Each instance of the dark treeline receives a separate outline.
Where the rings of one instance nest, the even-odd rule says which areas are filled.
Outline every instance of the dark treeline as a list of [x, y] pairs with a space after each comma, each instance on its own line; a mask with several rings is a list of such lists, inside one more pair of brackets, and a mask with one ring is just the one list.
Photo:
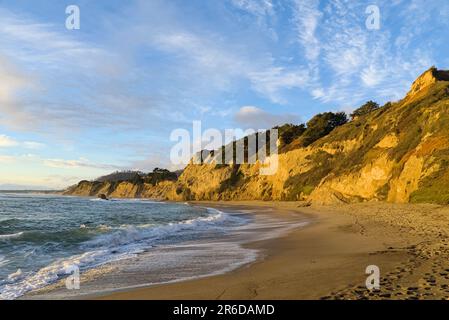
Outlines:
[[121, 182], [125, 181], [135, 183], [150, 183], [154, 185], [161, 181], [170, 180], [176, 180], [178, 176], [179, 172], [172, 172], [166, 169], [158, 168], [154, 168], [153, 172], [147, 173], [140, 171], [129, 170], [117, 171], [107, 175], [99, 177], [94, 181], [101, 182]]

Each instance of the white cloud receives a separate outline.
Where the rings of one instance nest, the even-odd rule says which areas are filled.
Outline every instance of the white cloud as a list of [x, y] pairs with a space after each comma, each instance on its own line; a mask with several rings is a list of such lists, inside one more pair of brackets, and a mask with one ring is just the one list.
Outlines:
[[[276, 42], [279, 40], [279, 36], [276, 30], [277, 23], [279, 19], [276, 12], [276, 7], [283, 7], [277, 1], [275, 6], [274, 0], [230, 0], [230, 1], [234, 7], [239, 9], [239, 12], [243, 12], [250, 17], [245, 17], [246, 25], [243, 29], [247, 28], [245, 27], [255, 28], [254, 30]], [[239, 15], [239, 21], [241, 18]]]
[[300, 88], [304, 88], [309, 80], [309, 73], [304, 70], [291, 70], [281, 67], [274, 67], [261, 71], [251, 72], [249, 76], [251, 80], [253, 88], [258, 92], [270, 98], [274, 102], [282, 104], [287, 102], [283, 97], [282, 91], [287, 89]]
[[23, 154], [21, 155], [1, 155], [0, 158], [0, 162], [4, 161], [2, 162], [9, 164], [15, 164], [21, 161], [32, 161], [39, 160], [39, 157], [35, 155], [31, 154]]
[[81, 168], [85, 168], [107, 170], [115, 170], [130, 169], [126, 167], [110, 164], [92, 162], [85, 158], [80, 158], [76, 160], [58, 159], [47, 159], [35, 154], [22, 154], [20, 155], [0, 155], [0, 161], [6, 163], [17, 163], [25, 161], [29, 161], [49, 167], [54, 168], [63, 168], [68, 169]]
[[272, 1], [270, 0], [231, 0], [231, 1], [235, 6], [252, 14], [256, 16], [261, 17], [268, 15], [273, 15], [274, 13], [274, 6]]
[[322, 14], [319, 9], [319, 0], [310, 0], [306, 1], [300, 0], [294, 0], [293, 5], [293, 18], [298, 36], [298, 40], [305, 50], [305, 57], [311, 61], [315, 61], [318, 57], [320, 53], [321, 44], [316, 34], [317, 28], [321, 18]]
[[9, 164], [13, 163], [15, 161], [15, 157], [7, 155], [0, 155], [0, 163]]
[[[57, 159], [47, 159], [35, 154], [22, 154], [12, 155], [0, 154], [0, 164], [4, 165], [0, 167], [0, 183], [30, 185], [34, 185], [38, 186], [43, 185], [55, 188], [64, 188], [83, 179], [91, 179], [93, 175], [101, 175], [112, 171], [128, 169], [130, 168], [109, 164], [92, 162], [84, 158], [75, 160]], [[24, 173], [22, 167], [39, 168], [39, 170], [35, 170], [31, 173]], [[58, 169], [64, 169], [64, 174]]]
[[151, 41], [153, 46], [168, 53], [176, 55], [177, 59], [177, 72], [184, 71], [182, 75], [189, 72], [198, 76], [191, 80], [191, 85], [195, 84], [195, 81], [205, 80], [210, 88], [215, 87], [216, 89], [225, 90], [229, 87], [232, 80], [242, 75], [249, 66], [239, 56], [227, 50], [224, 45], [215, 40], [211, 40], [206, 36], [201, 36], [191, 32], [175, 30], [173, 31], [168, 31], [158, 34], [153, 34]]
[[0, 53], [0, 123], [9, 124], [23, 124], [30, 123], [31, 119], [30, 115], [26, 112], [17, 95], [22, 90], [33, 87], [33, 82], [22, 73], [18, 71], [11, 63], [9, 59]]
[[45, 144], [33, 141], [26, 141], [22, 142], [12, 138], [3, 134], [1, 135], [0, 136], [0, 148], [11, 147], [22, 147], [28, 149], [41, 149], [41, 148], [45, 147]]
[[[309, 91], [312, 97], [326, 103], [336, 103], [341, 107], [351, 106], [355, 107], [365, 99], [397, 100], [406, 93], [412, 81], [424, 70], [433, 65], [432, 51], [425, 48], [412, 48], [405, 50], [395, 44], [395, 40], [400, 42], [409, 41], [414, 38], [410, 34], [411, 29], [401, 29], [399, 34], [395, 35], [382, 23], [383, 27], [379, 30], [367, 30], [364, 21], [365, 17], [364, 10], [366, 6], [362, 3], [336, 0], [327, 2], [320, 13], [317, 1], [308, 2], [296, 0], [295, 23], [300, 44], [305, 50], [305, 56], [308, 61], [313, 75], [306, 87]], [[381, 17], [387, 19], [390, 7], [386, 4], [382, 6]], [[414, 24], [411, 14], [406, 14], [403, 25]], [[419, 5], [420, 9], [425, 11], [422, 3], [414, 2], [414, 6]], [[404, 37], [411, 37], [406, 41]]]
[[[106, 97], [130, 96], [125, 91], [119, 76], [124, 69], [124, 62], [120, 62], [113, 50], [106, 50], [98, 45], [77, 39], [76, 33], [71, 33], [57, 25], [39, 22], [24, 15], [18, 15], [0, 8], [0, 124], [16, 130], [29, 131], [51, 131], [55, 129], [77, 129], [93, 122], [106, 126], [110, 123], [128, 125], [122, 115], [122, 110], [114, 105], [106, 103]], [[132, 112], [137, 106], [129, 102], [127, 111]], [[70, 95], [61, 97], [60, 92], [64, 90], [70, 90]]]
[[[55, 25], [47, 23], [42, 23], [23, 16], [16, 15], [6, 10], [0, 8], [0, 28], [1, 32], [0, 39], [0, 43], [3, 51], [23, 62], [42, 65], [46, 65], [52, 68], [60, 68], [61, 66], [68, 66], [74, 63], [79, 63], [77, 67], [87, 70], [93, 66], [93, 62], [101, 56], [105, 56], [106, 52], [99, 48], [77, 40], [72, 35], [55, 31], [57, 29]], [[18, 43], [20, 50], [18, 50]]]
[[190, 86], [197, 81], [203, 81], [206, 87], [202, 89], [209, 92], [213, 87], [223, 91], [228, 91], [233, 88], [232, 84], [240, 79], [249, 79], [252, 89], [276, 103], [286, 103], [283, 91], [296, 88], [302, 88], [308, 80], [308, 70], [292, 69], [277, 65], [271, 55], [259, 55], [253, 56], [246, 52], [237, 49], [230, 43], [218, 41], [219, 37], [214, 35], [212, 40], [206, 35], [199, 35], [184, 30], [168, 32], [153, 35], [152, 44], [161, 50], [172, 53], [185, 60], [185, 64], [177, 68], [186, 68], [183, 73], [190, 74]]
[[316, 99], [320, 99], [324, 97], [325, 96], [325, 92], [324, 92], [323, 88], [314, 88], [316, 89], [312, 89], [311, 93], [313, 98]]
[[90, 168], [94, 169], [115, 170], [119, 170], [124, 169], [123, 167], [110, 164], [97, 163], [91, 162], [88, 159], [82, 158], [76, 160], [54, 159], [44, 159], [42, 163], [46, 166], [54, 168], [63, 168], [67, 169], [78, 168]]
[[0, 135], [0, 148], [3, 147], [12, 147], [18, 145], [18, 142], [15, 140], [5, 135]]
[[274, 114], [264, 111], [264, 110], [254, 106], [243, 106], [235, 113], [234, 118], [235, 121], [246, 129], [249, 128], [256, 130], [263, 129], [269, 129], [277, 125], [282, 125], [286, 123], [297, 123], [301, 121], [298, 116], [290, 114]]
[[38, 142], [30, 141], [26, 141], [22, 143], [23, 147], [28, 149], [32, 149], [36, 150], [37, 149], [41, 149], [45, 147], [45, 144]]
[[44, 184], [49, 187], [57, 189], [64, 189], [71, 185], [77, 184], [79, 181], [84, 180], [89, 180], [93, 178], [90, 176], [74, 176], [64, 175], [52, 174], [54, 175], [49, 175], [44, 177], [37, 183]]

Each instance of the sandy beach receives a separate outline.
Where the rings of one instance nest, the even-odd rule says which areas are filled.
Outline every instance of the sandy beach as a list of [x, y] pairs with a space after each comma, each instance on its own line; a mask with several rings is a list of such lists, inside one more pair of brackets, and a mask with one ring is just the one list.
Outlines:
[[[263, 259], [227, 274], [171, 284], [161, 285], [131, 290], [95, 297], [101, 299], [368, 299], [440, 299], [449, 297], [448, 228], [448, 218], [449, 208], [435, 205], [409, 205], [369, 203], [329, 207], [304, 207], [298, 202], [245, 202], [207, 203], [201, 202], [202, 205], [214, 206], [218, 208], [249, 208], [272, 207], [274, 214], [292, 217], [295, 213], [308, 215], [311, 219], [312, 223], [306, 227], [297, 229], [282, 237], [250, 244], [265, 253]], [[366, 277], [365, 270], [368, 265], [375, 265], [380, 268], [381, 282], [380, 290], [371, 292], [366, 289], [365, 284]]]

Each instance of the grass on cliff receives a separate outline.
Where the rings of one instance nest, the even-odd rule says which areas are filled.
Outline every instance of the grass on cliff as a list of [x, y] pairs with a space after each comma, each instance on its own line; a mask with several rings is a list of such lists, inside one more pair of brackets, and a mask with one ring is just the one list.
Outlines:
[[294, 200], [300, 200], [301, 195], [305, 196], [309, 195], [318, 185], [324, 177], [325, 177], [331, 172], [332, 168], [332, 155], [323, 151], [320, 151], [307, 157], [309, 158], [307, 159], [316, 164], [316, 167], [306, 172], [296, 175], [289, 177], [285, 183], [284, 188], [286, 192], [282, 200]]
[[449, 204], [449, 175], [446, 171], [443, 176], [439, 176], [436, 174], [421, 183], [419, 189], [413, 192], [410, 197], [410, 203], [432, 203], [445, 205]]
[[439, 169], [431, 174], [420, 182], [417, 190], [412, 193], [410, 197], [410, 203], [432, 203], [445, 205], [449, 204], [449, 149], [437, 151], [433, 155], [438, 161]]
[[218, 192], [221, 193], [227, 190], [233, 189], [233, 188], [237, 187], [239, 183], [244, 176], [242, 172], [240, 170], [240, 165], [235, 165], [233, 166], [232, 167], [232, 171], [230, 177], [227, 179], [222, 181], [220, 185], [219, 190]]

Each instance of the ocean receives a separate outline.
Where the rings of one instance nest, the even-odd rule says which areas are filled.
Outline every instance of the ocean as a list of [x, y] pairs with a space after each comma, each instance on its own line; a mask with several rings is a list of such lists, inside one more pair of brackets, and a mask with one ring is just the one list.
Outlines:
[[248, 211], [231, 212], [179, 203], [158, 202], [140, 199], [112, 199], [108, 201], [90, 198], [14, 193], [0, 193], [0, 299], [17, 299], [28, 293], [62, 282], [75, 268], [79, 269], [81, 280], [81, 290], [69, 291], [61, 285], [55, 298], [68, 298], [82, 294], [89, 294], [145, 285], [178, 281], [227, 272], [255, 260], [259, 254], [256, 250], [244, 248], [244, 243], [276, 236], [298, 226], [268, 217], [255, 219]]

